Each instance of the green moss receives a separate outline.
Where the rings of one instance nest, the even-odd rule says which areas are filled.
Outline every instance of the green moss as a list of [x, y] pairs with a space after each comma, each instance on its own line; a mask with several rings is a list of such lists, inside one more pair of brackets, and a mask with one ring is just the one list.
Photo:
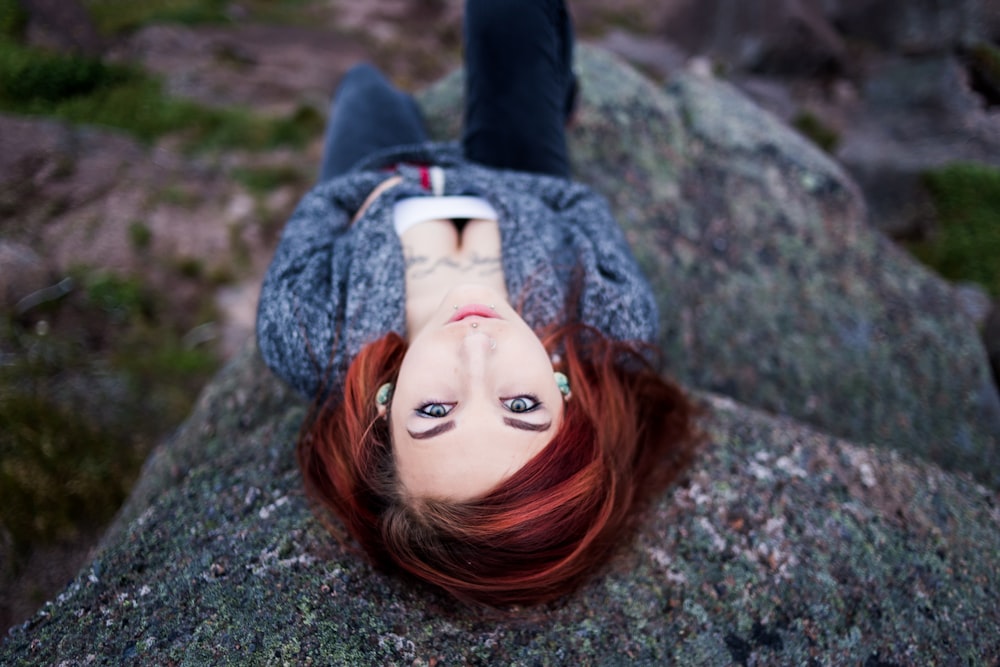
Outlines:
[[157, 392], [156, 402], [178, 423], [190, 409], [194, 398], [200, 387], [218, 367], [218, 360], [211, 347], [202, 347], [186, 344], [182, 336], [149, 327], [134, 329], [119, 340], [115, 350], [109, 356], [111, 363], [125, 374], [133, 389], [141, 393]]
[[153, 299], [137, 279], [122, 277], [112, 273], [101, 272], [87, 275], [84, 280], [87, 303], [100, 309], [115, 322], [127, 322], [150, 316], [154, 313]]
[[210, 296], [186, 309], [166, 308], [163, 295], [154, 293], [140, 278], [78, 268], [71, 273], [80, 287], [65, 298], [31, 310], [19, 320], [0, 318], [0, 432], [0, 523], [11, 534], [18, 549], [49, 540], [71, 538], [78, 529], [102, 525], [117, 510], [151, 447], [186, 417], [200, 389], [220, 364], [209, 336], [188, 336], [189, 332], [218, 319]]
[[226, 11], [228, 0], [145, 0], [138, 2], [131, 0], [88, 0], [85, 4], [92, 18], [102, 33], [112, 35], [156, 23], [174, 23], [188, 25], [197, 25], [225, 23], [229, 21]]
[[829, 153], [835, 152], [840, 140], [839, 134], [823, 122], [814, 114], [808, 111], [802, 111], [795, 116], [792, 122], [793, 127], [812, 141], [823, 150]]
[[325, 117], [313, 107], [306, 105], [300, 105], [291, 115], [274, 120], [270, 130], [271, 136], [268, 137], [266, 146], [283, 145], [302, 146], [315, 137], [320, 136], [325, 126]]
[[206, 279], [210, 285], [217, 287], [232, 284], [236, 282], [236, 276], [232, 267], [227, 264], [225, 265], [218, 265], [212, 268], [207, 274]]
[[158, 191], [155, 197], [157, 201], [173, 206], [186, 209], [194, 209], [200, 202], [198, 195], [191, 191], [191, 189], [176, 185], [168, 185]]
[[17, 0], [0, 0], [0, 39], [8, 38], [11, 39], [21, 39], [27, 24], [27, 14]]
[[240, 108], [214, 108], [167, 96], [159, 80], [138, 69], [106, 64], [96, 59], [48, 53], [0, 40], [0, 109], [29, 115], [50, 116], [76, 123], [101, 125], [126, 131], [142, 141], [151, 142], [167, 134], [180, 133], [188, 149], [199, 150], [236, 147], [255, 151], [281, 145], [300, 146], [321, 131], [323, 121], [319, 113], [308, 107], [301, 108], [289, 116], [280, 118], [261, 116]]
[[138, 75], [137, 71], [122, 66], [108, 65], [97, 59], [79, 56], [67, 56], [19, 46], [10, 41], [4, 40], [0, 42], [0, 98], [12, 105], [30, 106], [37, 103], [52, 103], [63, 99], [92, 93], [97, 90], [116, 86], [135, 79]]
[[128, 230], [129, 241], [131, 245], [135, 250], [142, 251], [148, 249], [152, 241], [152, 230], [142, 221], [137, 220], [130, 223]]
[[971, 54], [976, 64], [983, 70], [987, 72], [996, 81], [1000, 81], [1000, 50], [995, 46], [988, 43], [982, 43], [975, 46], [971, 49]]
[[262, 22], [295, 22], [300, 11], [314, 2], [314, 0], [245, 0], [239, 3], [239, 10], [234, 10], [231, 0], [144, 0], [140, 2], [133, 0], [86, 0], [85, 4], [99, 30], [108, 36], [134, 30], [147, 25], [169, 23], [193, 26], [231, 23], [231, 11], [238, 11], [246, 18], [253, 18]]
[[975, 282], [983, 286], [996, 298], [1000, 298], [1000, 169], [980, 164], [957, 163], [925, 174], [924, 181], [932, 197], [938, 221], [938, 229], [931, 239], [910, 244], [911, 251], [919, 258], [950, 280]]
[[307, 177], [298, 169], [290, 166], [280, 166], [276, 167], [241, 167], [233, 170], [232, 175], [235, 180], [243, 185], [254, 195], [266, 195], [284, 185], [298, 185], [303, 183]]
[[42, 392], [20, 393], [7, 390], [0, 395], [0, 421], [6, 425], [0, 432], [0, 520], [19, 547], [35, 541], [72, 537], [80, 525], [94, 526], [109, 519], [123, 500], [138, 469], [135, 453], [127, 445], [88, 421], [85, 415], [55, 403]]
[[200, 259], [193, 257], [180, 257], [175, 260], [175, 266], [177, 271], [182, 277], [190, 279], [197, 279], [201, 278], [204, 272], [204, 265]]

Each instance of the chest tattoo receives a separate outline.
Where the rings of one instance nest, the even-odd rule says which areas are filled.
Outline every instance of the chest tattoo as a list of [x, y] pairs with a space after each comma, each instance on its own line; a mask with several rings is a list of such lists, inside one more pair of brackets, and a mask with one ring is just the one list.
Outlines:
[[459, 258], [451, 257], [432, 257], [424, 255], [406, 255], [405, 260], [405, 266], [408, 277], [412, 279], [423, 279], [442, 274], [455, 272], [483, 277], [502, 273], [501, 257], [492, 255], [480, 255], [474, 252], [471, 256]]

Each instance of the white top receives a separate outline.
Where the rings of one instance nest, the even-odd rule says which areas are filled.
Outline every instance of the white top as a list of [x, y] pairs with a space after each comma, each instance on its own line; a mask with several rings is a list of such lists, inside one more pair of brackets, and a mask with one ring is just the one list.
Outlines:
[[401, 199], [394, 204], [393, 218], [396, 231], [399, 236], [412, 227], [422, 222], [433, 220], [472, 219], [498, 220], [498, 215], [490, 203], [483, 198], [471, 196], [433, 196], [429, 197], [414, 197]]

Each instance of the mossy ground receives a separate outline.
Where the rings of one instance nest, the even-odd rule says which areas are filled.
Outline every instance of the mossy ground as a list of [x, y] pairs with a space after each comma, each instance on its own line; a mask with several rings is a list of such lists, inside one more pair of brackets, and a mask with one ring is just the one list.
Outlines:
[[146, 25], [168, 23], [188, 25], [225, 24], [231, 23], [238, 14], [250, 16], [257, 20], [266, 21], [292, 22], [302, 18], [301, 10], [313, 4], [315, 0], [247, 0], [237, 8], [228, 0], [145, 0], [139, 3], [132, 0], [85, 0], [84, 4], [98, 28], [103, 34], [112, 35], [130, 31]]
[[168, 96], [159, 80], [138, 68], [106, 63], [98, 59], [50, 53], [20, 45], [8, 39], [0, 39], [0, 109], [20, 114], [52, 117], [76, 123], [104, 126], [122, 130], [145, 142], [152, 142], [169, 134], [179, 134], [184, 146], [191, 149], [235, 148], [261, 150], [283, 145], [300, 146], [323, 129], [320, 113], [305, 106], [285, 117], [267, 117], [239, 108], [212, 108]]
[[190, 313], [177, 313], [137, 277], [124, 277], [95, 269], [76, 269], [73, 279], [74, 288], [61, 298], [38, 306], [21, 315], [7, 314], [0, 323], [0, 420], [5, 426], [0, 432], [0, 524], [20, 554], [39, 542], [72, 539], [80, 528], [98, 525], [108, 520], [124, 498], [142, 462], [156, 441], [187, 414], [201, 386], [216, 370], [219, 362], [211, 348], [185, 339], [185, 334], [211, 315], [208, 303]]
[[825, 123], [814, 113], [807, 111], [802, 111], [793, 118], [792, 123], [793, 127], [828, 153], [834, 154], [840, 141], [840, 135]]
[[[185, 295], [182, 309], [155, 288], [147, 275], [115, 273], [94, 265], [71, 269], [68, 293], [30, 307], [0, 312], [0, 544], [0, 590], [25, 567], [34, 550], [43, 545], [88, 539], [118, 511], [151, 448], [185, 418], [201, 388], [221, 364], [210, 329], [219, 318], [213, 301], [214, 289], [242, 270], [237, 247], [208, 266], [196, 258], [159, 259], [155, 268]], [[167, 137], [173, 145], [204, 154], [236, 148], [249, 153], [284, 146], [298, 148], [322, 131], [322, 114], [305, 106], [283, 117], [264, 116], [242, 107], [211, 107], [170, 96], [160, 79], [139, 67], [97, 58], [53, 52], [29, 45], [26, 40], [27, 15], [17, 0], [0, 0], [0, 111], [113, 128], [151, 145]], [[139, 3], [121, 0], [95, 0], [83, 3], [99, 33], [110, 42], [151, 23], [217, 24], [229, 22], [232, 3], [213, 0], [155, 0]], [[301, 181], [301, 175], [288, 169], [241, 169], [234, 175], [259, 198], [269, 188]], [[308, 0], [254, 1], [239, 4], [242, 11], [271, 22], [297, 21]], [[149, 222], [138, 218], [128, 226], [128, 245], [135, 253], [146, 255], [155, 239]], [[178, 206], [183, 193], [166, 185], [161, 196]], [[0, 619], [6, 619], [7, 600], [0, 604]], [[39, 591], [39, 602], [54, 591]]]
[[973, 282], [982, 286], [995, 298], [1000, 298], [1000, 169], [982, 164], [958, 163], [925, 174], [925, 183], [933, 199], [937, 220], [937, 226], [931, 237], [923, 241], [911, 243], [909, 247], [916, 256], [949, 280]]

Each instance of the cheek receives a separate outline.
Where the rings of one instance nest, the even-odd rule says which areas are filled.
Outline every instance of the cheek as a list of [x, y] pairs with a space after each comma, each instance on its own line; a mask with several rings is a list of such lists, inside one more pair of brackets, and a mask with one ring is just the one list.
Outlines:
[[439, 363], [433, 349], [427, 345], [415, 345], [408, 349], [403, 359], [397, 378], [397, 385], [406, 383], [415, 379], [427, 376], [430, 369], [432, 369]]
[[517, 358], [520, 364], [530, 364], [541, 369], [551, 369], [551, 358], [539, 339], [529, 330], [518, 336], [509, 342], [506, 352]]

